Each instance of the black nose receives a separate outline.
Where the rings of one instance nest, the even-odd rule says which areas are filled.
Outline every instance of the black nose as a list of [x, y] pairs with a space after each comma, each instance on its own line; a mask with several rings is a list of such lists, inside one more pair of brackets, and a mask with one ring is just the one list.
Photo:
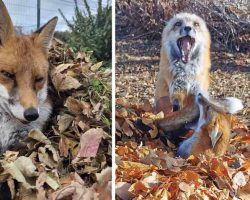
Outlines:
[[24, 118], [29, 121], [34, 121], [39, 117], [38, 110], [35, 108], [32, 107], [27, 109], [24, 111]]
[[184, 29], [188, 34], [190, 32], [192, 28], [189, 26], [185, 26]]
[[173, 102], [173, 112], [180, 110], [180, 105], [178, 100], [176, 98]]

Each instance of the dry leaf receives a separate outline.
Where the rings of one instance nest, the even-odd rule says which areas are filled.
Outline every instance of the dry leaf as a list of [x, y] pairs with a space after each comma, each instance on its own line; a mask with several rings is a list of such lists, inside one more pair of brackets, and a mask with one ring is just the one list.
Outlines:
[[39, 161], [51, 168], [57, 167], [58, 163], [57, 163], [59, 159], [59, 157], [58, 153], [53, 146], [49, 145], [47, 145], [43, 147], [39, 147], [38, 151], [38, 155]]
[[21, 156], [17, 158], [14, 162], [15, 165], [21, 172], [25, 177], [33, 177], [38, 175], [37, 170], [36, 172], [36, 167], [33, 163], [31, 159], [28, 157]]
[[102, 66], [103, 62], [99, 62], [95, 64], [90, 67], [91, 71], [96, 72], [98, 70], [100, 70], [98, 69]]
[[54, 87], [55, 85], [56, 90], [60, 92], [63, 91], [74, 89], [79, 89], [77, 88], [81, 87], [81, 84], [77, 79], [65, 74], [52, 74], [52, 80]]
[[[81, 136], [80, 143], [80, 149], [78, 153], [77, 158], [86, 157], [95, 157], [97, 153], [99, 146], [99, 145], [104, 134], [104, 133], [103, 129], [99, 128], [92, 128], [87, 131]], [[71, 161], [74, 163], [76, 160]]]

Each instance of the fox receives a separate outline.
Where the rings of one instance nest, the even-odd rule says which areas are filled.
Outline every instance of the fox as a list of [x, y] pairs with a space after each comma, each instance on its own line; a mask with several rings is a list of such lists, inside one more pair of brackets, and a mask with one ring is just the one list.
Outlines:
[[183, 141], [179, 146], [177, 150], [177, 156], [185, 158], [189, 157], [191, 155], [197, 156], [204, 155], [209, 158], [216, 156], [223, 156], [225, 153], [229, 145], [231, 134], [231, 115], [236, 113], [243, 109], [243, 105], [240, 99], [233, 97], [226, 97], [224, 100], [216, 101], [200, 93], [197, 95], [196, 101], [198, 105], [200, 114], [199, 119], [194, 129], [193, 135], [189, 138]]
[[174, 111], [177, 111], [189, 105], [185, 105], [185, 102], [188, 102], [194, 98], [184, 91], [175, 90], [173, 87], [173, 82], [180, 76], [180, 69], [184, 74], [185, 82], [187, 87], [186, 91], [188, 91], [189, 84], [193, 81], [198, 82], [203, 91], [208, 91], [210, 81], [209, 78], [209, 73], [211, 65], [210, 53], [211, 39], [210, 33], [204, 20], [195, 14], [187, 13], [179, 13], [170, 19], [164, 29], [162, 34], [162, 38], [160, 55], [159, 72], [157, 77], [155, 95], [155, 103], [162, 97], [169, 96]]
[[14, 147], [19, 144], [20, 141], [26, 137], [31, 129], [43, 129], [52, 112], [52, 104], [47, 94], [48, 82], [48, 71], [49, 69], [48, 54], [49, 47], [51, 42], [58, 19], [56, 16], [50, 20], [43, 26], [36, 31], [29, 35], [16, 35], [13, 24], [9, 14], [2, 0], [0, 0], [0, 131], [0, 153], [4, 153], [5, 151]]

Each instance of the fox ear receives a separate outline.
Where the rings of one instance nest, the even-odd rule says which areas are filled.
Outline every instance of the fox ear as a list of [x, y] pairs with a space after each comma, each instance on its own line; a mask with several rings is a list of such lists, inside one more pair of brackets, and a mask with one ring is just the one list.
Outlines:
[[2, 46], [9, 38], [15, 34], [14, 29], [11, 18], [10, 17], [6, 7], [2, 0], [0, 0], [0, 42]]
[[36, 36], [35, 41], [36, 42], [42, 45], [44, 49], [48, 50], [50, 45], [50, 43], [53, 37], [55, 29], [58, 19], [58, 17], [55, 17], [50, 20], [43, 26], [40, 28], [35, 32]]

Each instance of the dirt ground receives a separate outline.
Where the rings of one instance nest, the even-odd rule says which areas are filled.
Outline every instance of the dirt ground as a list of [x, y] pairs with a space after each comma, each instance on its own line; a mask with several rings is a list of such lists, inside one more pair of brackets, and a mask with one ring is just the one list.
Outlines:
[[[160, 41], [151, 41], [144, 39], [129, 40], [128, 38], [116, 41], [116, 97], [126, 97], [126, 99], [137, 102], [148, 98], [152, 104], [154, 99], [155, 83], [156, 77], [158, 70], [160, 47]], [[230, 53], [221, 51], [217, 52], [212, 51], [212, 58], [211, 81], [210, 94], [216, 97], [229, 96], [234, 96], [241, 99], [244, 104], [244, 109], [238, 115], [241, 121], [245, 123], [250, 128], [250, 52], [244, 53]]]

